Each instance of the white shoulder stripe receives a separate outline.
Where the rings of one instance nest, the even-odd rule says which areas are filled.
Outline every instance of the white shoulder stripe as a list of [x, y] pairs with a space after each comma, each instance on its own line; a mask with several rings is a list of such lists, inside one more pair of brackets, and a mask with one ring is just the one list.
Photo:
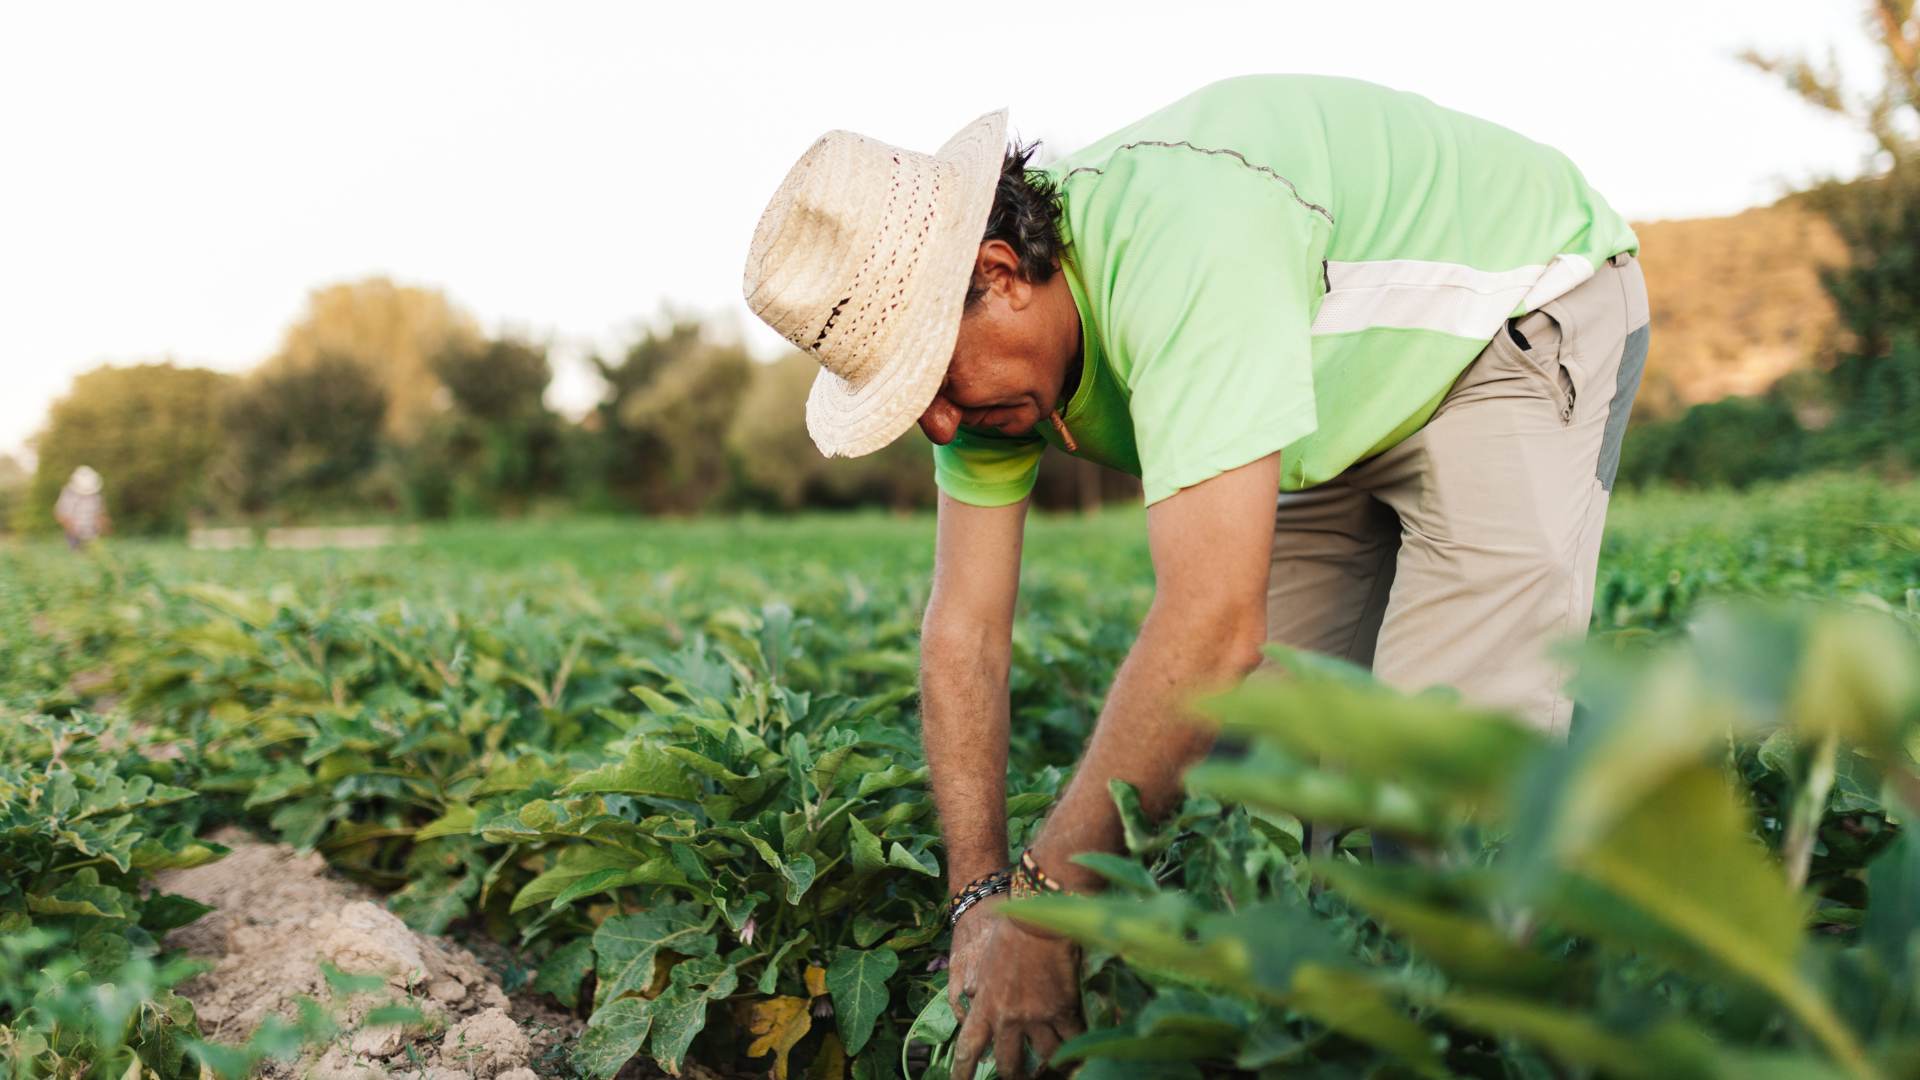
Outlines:
[[1485, 271], [1461, 264], [1418, 260], [1330, 261], [1326, 264], [1328, 290], [1311, 329], [1314, 335], [1342, 334], [1378, 328], [1430, 330], [1481, 340], [1491, 339], [1504, 321], [1518, 311], [1530, 311], [1572, 289], [1593, 274], [1592, 266], [1582, 256], [1562, 254], [1547, 264], [1526, 266], [1504, 271]]

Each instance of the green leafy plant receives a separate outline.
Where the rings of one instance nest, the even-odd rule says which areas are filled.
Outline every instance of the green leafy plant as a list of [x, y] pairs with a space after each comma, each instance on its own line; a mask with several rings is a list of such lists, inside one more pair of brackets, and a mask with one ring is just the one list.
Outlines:
[[[321, 853], [422, 931], [491, 938], [507, 955], [509, 992], [543, 994], [589, 1023], [569, 1068], [605, 1075], [630, 1061], [753, 1064], [786, 1076], [942, 1076], [944, 1053], [940, 859], [912, 697], [930, 530], [926, 519], [854, 516], [828, 519], [494, 524], [430, 530], [418, 548], [348, 553], [216, 553], [124, 542], [95, 559], [35, 545], [0, 551], [0, 763], [16, 793], [50, 789], [57, 773], [192, 792], [125, 806], [121, 836], [193, 838], [232, 821]], [[1217, 762], [1207, 790], [1156, 826], [1117, 788], [1131, 856], [1088, 858], [1143, 945], [1089, 945], [1082, 1006], [1099, 1037], [1071, 1050], [1085, 1076], [1438, 1068], [1472, 1076], [1571, 1073], [1544, 1040], [1474, 1026], [1435, 1003], [1490, 987], [1616, 1034], [1670, 1018], [1725, 1048], [1835, 1060], [1801, 1012], [1822, 1001], [1877, 1068], [1896, 1074], [1905, 1004], [1872, 1030], [1852, 1031], [1883, 978], [1910, 985], [1911, 967], [1850, 970], [1864, 942], [1905, 940], [1881, 909], [1901, 891], [1903, 802], [1886, 790], [1891, 748], [1780, 717], [1724, 731], [1696, 747], [1738, 795], [1736, 825], [1800, 904], [1799, 1009], [1754, 978], [1562, 918], [1498, 867], [1559, 865], [1560, 847], [1515, 848], [1558, 804], [1547, 780], [1526, 804], [1478, 756], [1527, 776], [1554, 759], [1571, 775], [1587, 767], [1485, 717], [1315, 671], [1340, 694], [1291, 706], [1302, 730], [1282, 738], [1235, 721], [1247, 756]], [[1595, 732], [1625, 707], [1607, 696], [1652, 676], [1637, 667], [1649, 644], [1685, 638], [1698, 654], [1700, 603], [1721, 595], [1847, 596], [1897, 614], [1920, 581], [1920, 505], [1911, 489], [1828, 479], [1769, 490], [1763, 497], [1622, 495], [1603, 562], [1596, 627], [1622, 671], [1590, 673]], [[1012, 843], [1026, 842], [1061, 784], [1152, 594], [1138, 514], [1032, 521], [1012, 661]], [[145, 915], [144, 871], [53, 851], [64, 840], [29, 813], [0, 845], [46, 878], [8, 874], [15, 900], [97, 880]], [[1831, 651], [1787, 619], [1764, 633], [1747, 624], [1701, 671], [1776, 673], [1737, 701], [1789, 700], [1786, 677]], [[305, 1030], [266, 1031], [252, 1047], [195, 1050], [184, 1022], [160, 1038], [131, 1021], [118, 1037], [150, 1069], [240, 1071]], [[123, 972], [107, 962], [65, 970], [60, 995], [147, 984], [159, 1004], [176, 974], [149, 928]], [[29, 913], [45, 943], [13, 969], [23, 988], [102, 917]], [[1436, 881], [1367, 862], [1375, 825], [1444, 855]], [[129, 1060], [63, 1022], [64, 1049], [39, 1065]], [[1219, 963], [1271, 957], [1221, 984], [1177, 960], [1196, 941]], [[1470, 745], [1408, 735], [1429, 710], [1465, 723]], [[15, 1033], [37, 1024], [15, 997], [3, 1022]], [[1812, 702], [1855, 694], [1838, 681], [1804, 692]]]
[[[528, 773], [477, 790], [474, 804], [457, 806], [425, 835], [465, 829], [490, 844], [513, 844], [515, 862], [537, 861], [546, 869], [516, 892], [510, 910], [540, 913], [525, 932], [566, 937], [571, 924], [591, 921], [596, 898], [612, 905], [588, 938], [554, 951], [539, 983], [571, 1003], [589, 972], [595, 980], [585, 1066], [596, 1073], [619, 1068], [613, 1049], [645, 1045], [656, 1060], [674, 1066], [707, 1022], [706, 1009], [737, 997], [749, 1012], [773, 998], [829, 1002], [837, 1052], [886, 1060], [897, 1040], [893, 985], [938, 959], [944, 901], [918, 739], [898, 714], [903, 692], [858, 698], [794, 691], [781, 682], [795, 649], [792, 612], [769, 606], [720, 654], [698, 637], [678, 652], [642, 664], [660, 687], [636, 686], [644, 713], [602, 713], [626, 726], [628, 734], [608, 745], [609, 764], [573, 775]], [[1025, 828], [1050, 801], [1060, 773], [1044, 770], [1009, 802], [1010, 818]]]
[[[1158, 991], [1148, 1004], [1060, 1049], [1060, 1060], [1193, 1060], [1249, 1071], [1303, 1058], [1374, 1069], [1387, 1061], [1427, 1076], [1474, 1075], [1500, 1057], [1613, 1076], [1908, 1075], [1920, 1059], [1920, 1004], [1910, 975], [1920, 924], [1910, 901], [1916, 848], [1888, 819], [1913, 813], [1920, 783], [1907, 743], [1920, 723], [1920, 655], [1908, 631], [1870, 612], [1708, 616], [1679, 647], [1630, 660], [1615, 655], [1589, 664], [1580, 687], [1588, 711], [1566, 744], [1544, 739], [1508, 720], [1433, 696], [1405, 697], [1334, 661], [1277, 651], [1289, 676], [1256, 679], [1208, 704], [1226, 732], [1252, 740], [1246, 756], [1194, 768], [1189, 790], [1242, 807], [1140, 844], [1112, 896], [1045, 898], [1007, 907], [1008, 914], [1119, 955]], [[1156, 844], [1216, 844], [1229, 822], [1259, 815], [1337, 823], [1407, 840], [1415, 854], [1398, 863], [1339, 848], [1276, 870], [1262, 886], [1219, 873], [1177, 892], [1164, 886]], [[1757, 821], [1740, 781], [1771, 789]]]

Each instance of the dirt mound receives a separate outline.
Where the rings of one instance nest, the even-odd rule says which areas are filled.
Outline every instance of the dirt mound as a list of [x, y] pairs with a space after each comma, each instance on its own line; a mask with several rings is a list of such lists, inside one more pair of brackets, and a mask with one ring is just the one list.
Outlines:
[[[262, 1075], [345, 1080], [368, 1078], [535, 1080], [534, 1064], [552, 1058], [551, 1050], [573, 1034], [570, 1019], [549, 1015], [523, 1026], [531, 1007], [516, 1008], [484, 965], [459, 946], [415, 933], [364, 890], [328, 875], [324, 859], [229, 830], [214, 837], [234, 850], [227, 858], [205, 866], [161, 875], [158, 887], [215, 906], [215, 912], [171, 935], [168, 943], [216, 965], [180, 990], [194, 1004], [204, 1029], [217, 1040], [241, 1042], [270, 1014], [292, 1019], [302, 997], [320, 1001], [333, 1011], [342, 1033], [327, 1045], [312, 1047], [297, 1061], [268, 1063]], [[322, 963], [351, 974], [381, 976], [386, 989], [342, 997], [330, 994]], [[409, 1005], [426, 1019], [422, 1025], [368, 1027], [363, 1020], [381, 1005]]]

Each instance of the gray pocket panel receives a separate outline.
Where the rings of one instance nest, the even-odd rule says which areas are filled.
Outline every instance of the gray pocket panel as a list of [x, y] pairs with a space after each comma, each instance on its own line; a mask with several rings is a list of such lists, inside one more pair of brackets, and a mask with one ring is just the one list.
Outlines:
[[1622, 441], [1647, 358], [1650, 340], [1650, 325], [1644, 325], [1629, 334], [1624, 343], [1616, 381], [1616, 390], [1610, 402], [1595, 474], [1607, 492], [1612, 490], [1619, 465]]

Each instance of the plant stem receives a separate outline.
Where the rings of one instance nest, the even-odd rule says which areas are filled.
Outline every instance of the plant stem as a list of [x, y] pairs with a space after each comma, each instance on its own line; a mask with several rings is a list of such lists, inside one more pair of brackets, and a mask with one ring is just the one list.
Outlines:
[[1807, 992], [1802, 985], [1793, 984], [1774, 987], [1776, 994], [1824, 1048], [1849, 1075], [1867, 1080], [1877, 1080], [1882, 1074], [1872, 1064], [1852, 1034], [1818, 996]]
[[1805, 780], [1796, 796], [1783, 849], [1783, 859], [1789, 883], [1796, 891], [1806, 884], [1813, 849], [1835, 779], [1838, 735], [1831, 731], [1822, 737], [1816, 749]]

